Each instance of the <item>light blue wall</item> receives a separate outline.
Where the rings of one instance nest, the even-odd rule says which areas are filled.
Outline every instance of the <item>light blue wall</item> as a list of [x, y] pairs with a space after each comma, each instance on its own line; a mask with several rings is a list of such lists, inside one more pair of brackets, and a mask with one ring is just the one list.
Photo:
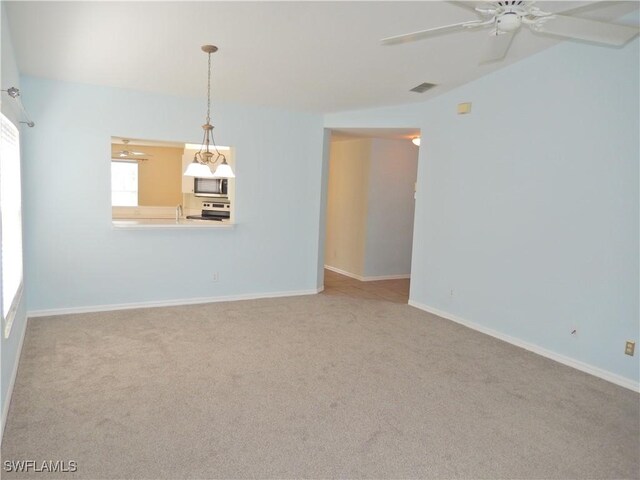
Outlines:
[[[0, 412], [4, 413], [7, 406], [9, 385], [15, 368], [18, 361], [20, 341], [26, 327], [26, 305], [25, 296], [23, 295], [15, 316], [9, 338], [5, 339], [0, 329], [1, 385]], [[3, 90], [13, 86], [21, 89], [18, 71], [14, 54], [4, 3], [0, 5], [1, 27], [1, 50], [0, 83]], [[3, 114], [19, 127], [19, 111], [16, 107], [16, 103], [2, 91], [1, 109]], [[21, 128], [22, 141], [24, 142], [24, 136], [29, 132]], [[2, 301], [0, 294], [0, 307]]]
[[[111, 225], [110, 188], [110, 139], [111, 135], [147, 139], [199, 142], [206, 109], [205, 100], [165, 96], [24, 77], [25, 104], [38, 126], [25, 139], [25, 217], [29, 311], [234, 295], [315, 290], [317, 286], [318, 219], [320, 211], [323, 129], [321, 116], [260, 108], [226, 105], [213, 102], [212, 114], [217, 144], [236, 146], [236, 228], [231, 230], [114, 230]], [[219, 282], [211, 282], [211, 272], [219, 272]]]
[[364, 263], [364, 277], [370, 277], [410, 274], [414, 215], [414, 185], [417, 173], [418, 149], [410, 140], [372, 139], [369, 175], [369, 186]]
[[316, 280], [318, 288], [324, 288], [325, 243], [326, 235], [327, 211], [327, 201], [328, 185], [331, 139], [331, 131], [328, 129], [323, 129], [323, 152], [322, 161], [319, 167], [318, 172], [320, 180], [320, 211], [318, 221], [318, 239], [317, 278]]
[[[566, 42], [422, 104], [332, 114], [324, 117], [327, 128], [420, 127], [423, 140], [420, 150], [411, 289], [411, 300], [449, 313], [635, 381], [639, 378], [638, 358], [623, 355], [625, 340], [639, 340], [639, 223], [639, 118], [639, 52], [637, 39], [621, 50]], [[457, 102], [473, 101], [471, 115], [456, 115]], [[570, 334], [572, 327], [578, 328], [577, 338]]]

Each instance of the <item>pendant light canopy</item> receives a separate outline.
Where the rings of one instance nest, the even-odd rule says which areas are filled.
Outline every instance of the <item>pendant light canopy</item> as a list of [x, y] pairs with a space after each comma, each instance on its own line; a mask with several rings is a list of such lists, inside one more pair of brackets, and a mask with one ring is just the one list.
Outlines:
[[[211, 178], [234, 178], [235, 176], [231, 168], [227, 162], [225, 155], [219, 152], [215, 144], [212, 133], [213, 127], [210, 122], [211, 84], [211, 54], [216, 52], [218, 48], [212, 45], [205, 45], [200, 48], [208, 55], [208, 81], [207, 86], [208, 90], [206, 123], [202, 127], [204, 131], [203, 140], [199, 151], [194, 155], [194, 159], [184, 172], [184, 176]], [[213, 174], [211, 169], [221, 161]]]

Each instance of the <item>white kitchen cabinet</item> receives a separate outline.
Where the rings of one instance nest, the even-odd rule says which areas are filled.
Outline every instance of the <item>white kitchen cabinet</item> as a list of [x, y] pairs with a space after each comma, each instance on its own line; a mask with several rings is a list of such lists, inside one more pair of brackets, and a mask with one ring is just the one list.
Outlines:
[[[194, 178], [182, 175], [182, 193], [193, 194], [194, 190]], [[192, 162], [195, 154], [198, 151], [196, 150], [185, 149], [183, 153], [182, 160], [182, 173], [187, 169], [188, 164]]]

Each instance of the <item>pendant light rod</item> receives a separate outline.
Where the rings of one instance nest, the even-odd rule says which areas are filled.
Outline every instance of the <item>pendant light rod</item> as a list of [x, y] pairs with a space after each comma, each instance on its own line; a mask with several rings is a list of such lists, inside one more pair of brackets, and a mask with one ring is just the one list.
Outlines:
[[[211, 111], [211, 54], [218, 51], [218, 47], [213, 45], [202, 45], [201, 50], [208, 54], [207, 102], [206, 122], [202, 127], [204, 131], [200, 149], [194, 156], [194, 160], [184, 173], [185, 176], [211, 176], [221, 178], [234, 178], [235, 176], [231, 168], [227, 163], [225, 155], [219, 152], [215, 144], [212, 132], [214, 127], [211, 123], [210, 115]], [[220, 161], [222, 161], [215, 172], [211, 175], [211, 168]], [[209, 174], [205, 175], [208, 170], [193, 164], [198, 164], [208, 168]], [[210, 146], [213, 146], [214, 153], [210, 150]], [[193, 174], [200, 171], [200, 175]]]

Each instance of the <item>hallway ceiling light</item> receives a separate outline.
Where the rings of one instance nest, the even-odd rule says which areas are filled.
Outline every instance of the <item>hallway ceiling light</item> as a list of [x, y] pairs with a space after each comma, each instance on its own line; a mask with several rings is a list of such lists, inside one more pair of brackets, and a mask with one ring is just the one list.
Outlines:
[[420, 146], [420, 141], [421, 141], [420, 137], [416, 137], [412, 139], [412, 143], [417, 146]]
[[[184, 173], [184, 176], [218, 178], [234, 178], [235, 176], [230, 166], [227, 162], [225, 155], [221, 153], [216, 146], [212, 133], [213, 127], [210, 122], [211, 84], [211, 54], [216, 52], [218, 48], [212, 45], [205, 45], [200, 48], [208, 55], [208, 81], [207, 86], [208, 90], [206, 123], [202, 127], [204, 131], [203, 140], [199, 150], [194, 156], [193, 162], [189, 164]], [[211, 168], [220, 161], [221, 161], [213, 174]], [[213, 151], [209, 150], [212, 144]]]

